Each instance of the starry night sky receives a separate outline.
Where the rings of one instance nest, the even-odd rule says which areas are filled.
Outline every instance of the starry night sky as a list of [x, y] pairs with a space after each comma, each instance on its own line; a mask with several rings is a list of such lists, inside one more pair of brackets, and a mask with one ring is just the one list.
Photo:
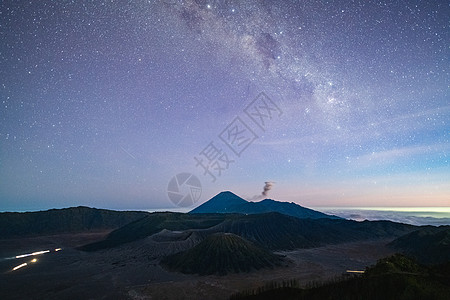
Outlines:
[[[269, 196], [278, 200], [293, 201], [306, 206], [450, 206], [450, 147], [449, 4], [444, 1], [268, 1], [199, 0], [107, 1], [37, 1], [1, 1], [0, 11], [0, 210], [30, 210], [81, 205], [118, 209], [175, 208], [166, 193], [169, 180], [179, 172], [190, 172], [200, 179], [203, 189], [199, 203], [225, 189], [249, 198], [261, 193], [265, 181], [275, 182]], [[219, 136], [237, 116], [258, 136], [238, 157]], [[213, 181], [194, 160], [211, 142], [234, 161]], [[273, 116], [262, 130], [243, 111], [262, 92], [283, 112]]]

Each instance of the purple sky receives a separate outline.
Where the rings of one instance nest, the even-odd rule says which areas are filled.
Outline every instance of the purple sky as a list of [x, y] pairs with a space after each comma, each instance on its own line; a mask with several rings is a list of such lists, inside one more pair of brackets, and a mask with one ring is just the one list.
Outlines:
[[[446, 206], [450, 205], [449, 122], [450, 118], [449, 71], [449, 4], [442, 1], [176, 1], [2, 1], [0, 10], [0, 210], [29, 210], [82, 205], [107, 208], [148, 208], [175, 207], [167, 195], [168, 183], [174, 175], [183, 172], [192, 173], [201, 181], [202, 191], [198, 204], [225, 189], [248, 198], [261, 194], [265, 181], [275, 182], [268, 196], [278, 200], [293, 201], [306, 206]], [[195, 158], [203, 160], [206, 172]], [[263, 102], [258, 96], [262, 93], [267, 96]]]

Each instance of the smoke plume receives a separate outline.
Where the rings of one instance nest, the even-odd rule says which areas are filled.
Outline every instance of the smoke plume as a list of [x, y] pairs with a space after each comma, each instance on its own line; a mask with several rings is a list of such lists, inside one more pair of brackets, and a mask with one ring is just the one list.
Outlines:
[[269, 182], [265, 182], [262, 193], [258, 195], [256, 195], [248, 199], [249, 201], [260, 200], [261, 200], [268, 196], [269, 191], [271, 190], [275, 182], [267, 181]]
[[262, 196], [265, 197], [267, 196], [269, 191], [272, 189], [274, 182], [265, 182], [265, 185], [263, 189]]

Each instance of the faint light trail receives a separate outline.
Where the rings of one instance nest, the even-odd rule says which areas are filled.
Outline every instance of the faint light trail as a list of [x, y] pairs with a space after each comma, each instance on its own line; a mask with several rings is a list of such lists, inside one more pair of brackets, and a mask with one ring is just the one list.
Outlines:
[[[44, 250], [42, 251], [38, 251], [31, 253], [26, 254], [18, 255], [14, 257], [8, 258], [4, 258], [7, 259], [14, 259], [14, 258], [18, 259], [27, 257], [31, 256], [35, 256], [52, 252], [49, 250]], [[34, 258], [30, 260], [29, 263], [23, 263], [13, 268], [12, 271], [15, 271], [28, 265], [32, 263], [36, 263], [38, 261], [37, 258]], [[55, 248], [54, 251], [57, 252], [62, 250], [62, 248]]]
[[28, 265], [26, 264], [28, 263], [24, 263], [22, 264], [17, 266], [12, 269], [14, 271], [21, 268]]
[[365, 273], [365, 271], [353, 270], [348, 270], [345, 272], [350, 273], [355, 273], [360, 274]]

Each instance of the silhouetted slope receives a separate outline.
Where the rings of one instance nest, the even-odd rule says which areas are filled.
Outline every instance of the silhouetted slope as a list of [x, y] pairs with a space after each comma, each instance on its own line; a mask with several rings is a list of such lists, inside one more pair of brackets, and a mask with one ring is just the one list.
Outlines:
[[170, 269], [185, 273], [194, 273], [202, 275], [207, 275], [214, 274], [223, 275], [230, 273], [248, 272], [252, 270], [257, 270], [263, 268], [271, 268], [281, 264], [281, 257], [273, 254], [263, 249], [236, 235], [229, 233], [218, 233], [209, 236], [196, 246], [189, 250], [166, 257], [160, 263]]
[[211, 232], [229, 232], [234, 233], [246, 239], [273, 250], [284, 250], [315, 247], [330, 244], [370, 239], [389, 237], [396, 237], [410, 232], [416, 228], [415, 226], [387, 221], [369, 221], [359, 222], [341, 219], [300, 219], [278, 213], [267, 213], [258, 215], [238, 215], [230, 216], [223, 222], [207, 230]]
[[416, 258], [420, 261], [424, 263], [432, 264], [450, 262], [450, 226], [443, 226], [439, 227], [429, 227], [423, 228], [400, 237], [389, 244], [390, 246]]
[[206, 202], [189, 212], [190, 213], [229, 213], [236, 212], [237, 208], [249, 202], [229, 191], [225, 191], [218, 194]]
[[314, 219], [325, 218], [340, 219], [339, 217], [322, 213], [311, 209], [305, 208], [295, 203], [283, 202], [267, 199], [257, 202], [250, 202], [228, 191], [226, 192], [222, 192], [212, 198], [198, 207], [189, 212], [193, 214], [204, 213], [230, 213], [253, 214], [258, 214], [272, 212], [277, 212], [299, 218], [309, 218]]
[[8, 212], [0, 213], [0, 238], [20, 237], [34, 235], [38, 235], [79, 232], [92, 230], [109, 229], [114, 229], [136, 220], [140, 219], [149, 214], [147, 212], [129, 211], [116, 211], [79, 206], [78, 207], [59, 209], [53, 209], [45, 211], [17, 213], [15, 212]]
[[255, 213], [254, 211], [258, 211], [257, 213], [276, 212], [299, 218], [306, 218], [317, 219], [322, 218], [341, 219], [341, 218], [333, 215], [329, 215], [321, 212], [306, 208], [292, 202], [285, 202], [277, 201], [270, 199], [265, 199], [259, 202], [249, 202], [241, 208], [243, 209], [242, 213]]
[[202, 229], [209, 228], [224, 221], [227, 215], [219, 214], [206, 214], [199, 218], [198, 216], [186, 214], [166, 212], [160, 213], [159, 212], [150, 214], [143, 218], [134, 222], [128, 224], [110, 233], [105, 240], [82, 246], [80, 249], [86, 251], [94, 251], [113, 247], [150, 236], [163, 230], [179, 231], [193, 229]]
[[273, 299], [320, 300], [324, 299], [335, 300], [376, 300], [381, 299], [410, 300], [421, 299], [446, 300], [450, 294], [450, 274], [448, 265], [443, 265], [432, 268], [419, 265], [410, 259], [401, 255], [397, 255], [380, 260], [375, 266], [367, 269], [365, 274], [347, 279], [336, 280], [322, 285], [310, 288], [300, 288], [296, 282], [291, 282], [271, 283], [271, 284], [252, 291], [245, 291], [231, 297], [232, 300], [269, 299]]
[[192, 214], [170, 213], [154, 213], [146, 217], [126, 225], [110, 233], [106, 240], [83, 246], [81, 250], [93, 251], [116, 246], [155, 234], [165, 229], [175, 231], [195, 230], [201, 236], [206, 236], [214, 233], [227, 232], [236, 234], [263, 247], [275, 250], [284, 250], [300, 248], [307, 248], [331, 244], [368, 239], [400, 236], [415, 230], [415, 226], [386, 221], [364, 222], [359, 222], [341, 219], [301, 219], [278, 213], [254, 214], [247, 215], [237, 214]]

